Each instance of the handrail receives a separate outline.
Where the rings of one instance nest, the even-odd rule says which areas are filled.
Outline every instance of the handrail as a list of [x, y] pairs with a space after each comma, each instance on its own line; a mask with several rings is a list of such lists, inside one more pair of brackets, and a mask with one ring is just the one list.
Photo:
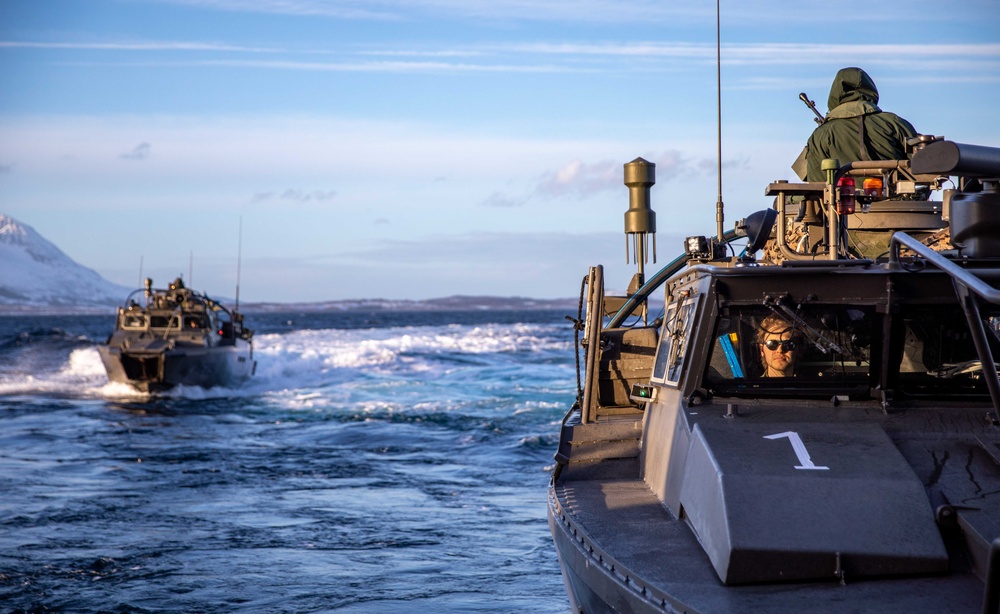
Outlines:
[[966, 269], [960, 267], [950, 260], [905, 232], [895, 232], [890, 240], [890, 263], [899, 265], [899, 250], [901, 245], [915, 252], [927, 261], [967, 286], [981, 298], [992, 304], [1000, 304], [1000, 290], [994, 288]]
[[970, 292], [991, 304], [1000, 305], [1000, 291], [988, 284], [968, 270], [961, 267], [904, 232], [895, 232], [890, 240], [890, 263], [898, 266], [900, 246], [905, 246], [951, 277], [956, 293], [965, 315], [982, 368], [982, 372], [989, 390], [994, 409], [1000, 414], [1000, 381], [980, 314], [978, 304]]
[[600, 335], [603, 316], [604, 283], [603, 278], [603, 266], [599, 265], [591, 268], [588, 279], [588, 290], [586, 334], [587, 345], [586, 356], [586, 381], [584, 385], [584, 396], [581, 408], [581, 422], [585, 424], [591, 422], [592, 407], [594, 403], [594, 399], [597, 376], [597, 359], [600, 349]]
[[[680, 269], [689, 262], [690, 258], [685, 252], [667, 264], [642, 285], [622, 306], [611, 319], [607, 328], [617, 328], [639, 306], [647, 299], [649, 295]], [[723, 238], [726, 244], [738, 238], [735, 230], [725, 231]]]

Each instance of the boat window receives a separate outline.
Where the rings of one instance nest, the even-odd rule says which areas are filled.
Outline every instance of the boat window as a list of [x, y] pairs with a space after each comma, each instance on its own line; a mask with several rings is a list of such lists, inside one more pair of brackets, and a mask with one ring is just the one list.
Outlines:
[[699, 296], [688, 296], [671, 302], [666, 308], [657, 350], [651, 381], [657, 383], [676, 385], [679, 381], [691, 335]]
[[205, 328], [205, 322], [203, 317], [199, 315], [185, 315], [184, 318], [184, 325], [185, 329], [192, 330], [201, 329]]
[[178, 328], [180, 325], [180, 318], [176, 315], [150, 315], [150, 324], [151, 328]]
[[154, 328], [166, 328], [169, 323], [169, 316], [161, 315], [152, 315], [150, 318], [150, 326]]
[[[964, 314], [959, 306], [907, 307], [902, 309], [898, 317], [902, 322], [902, 351], [899, 366], [899, 388], [901, 393], [913, 397], [926, 396], [950, 397], [987, 396], [988, 392], [982, 373], [983, 365], [977, 352]], [[995, 364], [1000, 356], [1000, 311], [983, 313], [992, 360]]]
[[808, 305], [795, 310], [756, 305], [731, 307], [720, 314], [715, 331], [715, 338], [704, 381], [708, 390], [722, 394], [767, 394], [769, 389], [777, 393], [792, 388], [800, 392], [805, 388], [813, 388], [818, 391], [866, 389], [869, 380], [873, 314], [872, 308], [841, 305]]
[[125, 313], [122, 320], [122, 324], [123, 328], [135, 329], [138, 328], [145, 328], [146, 324], [146, 318], [144, 314], [138, 313]]

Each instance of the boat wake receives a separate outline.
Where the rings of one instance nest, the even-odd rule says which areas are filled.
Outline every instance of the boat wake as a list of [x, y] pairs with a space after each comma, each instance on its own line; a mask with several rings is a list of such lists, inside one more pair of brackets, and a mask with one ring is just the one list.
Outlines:
[[[565, 338], [565, 327], [540, 324], [490, 324], [352, 329], [302, 329], [276, 333], [259, 333], [255, 338], [256, 376], [239, 388], [182, 386], [159, 393], [155, 397], [193, 400], [266, 396], [289, 408], [311, 409], [333, 403], [358, 403], [371, 408], [388, 407], [407, 397], [401, 390], [414, 385], [434, 385], [435, 380], [446, 384], [472, 369], [483, 370], [488, 377], [514, 380], [522, 370], [537, 371], [552, 363], [561, 363], [571, 342]], [[109, 382], [93, 337], [69, 335], [58, 330], [39, 330], [0, 339], [0, 359], [9, 366], [0, 368], [0, 396], [40, 395], [53, 397], [134, 402], [154, 397], [123, 383]]]

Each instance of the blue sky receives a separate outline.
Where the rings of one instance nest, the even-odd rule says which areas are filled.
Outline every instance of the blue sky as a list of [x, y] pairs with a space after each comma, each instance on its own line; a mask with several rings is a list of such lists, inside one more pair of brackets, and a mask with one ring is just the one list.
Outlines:
[[[715, 3], [710, 1], [496, 0], [0, 0], [0, 211], [30, 225], [78, 261], [121, 285], [135, 286], [141, 272], [161, 284], [193, 267], [192, 285], [214, 294], [233, 294], [242, 219], [241, 301], [311, 301], [356, 298], [427, 298], [461, 294], [517, 295], [543, 298], [575, 296], [588, 265], [605, 263], [611, 289], [623, 289], [629, 277], [622, 224], [628, 200], [621, 165], [639, 156], [656, 163], [657, 252], [661, 263], [673, 258], [684, 236], [715, 232], [716, 172]], [[882, 108], [907, 117], [920, 132], [1000, 147], [1000, 4], [997, 0], [838, 2], [723, 1], [721, 5], [724, 226], [771, 204], [762, 194], [768, 181], [794, 178], [789, 168], [815, 124], [797, 94], [805, 90], [824, 112], [830, 81], [841, 66], [862, 66], [878, 83]]]

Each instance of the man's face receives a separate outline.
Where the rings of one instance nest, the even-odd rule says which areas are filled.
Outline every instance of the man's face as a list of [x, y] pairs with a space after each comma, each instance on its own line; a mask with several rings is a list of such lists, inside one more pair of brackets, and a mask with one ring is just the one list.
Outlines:
[[786, 376], [792, 375], [792, 370], [794, 366], [795, 350], [800, 341], [798, 337], [794, 336], [791, 330], [780, 332], [767, 331], [761, 345], [761, 350], [765, 365], [768, 371], [767, 375], [773, 376], [777, 375]]

